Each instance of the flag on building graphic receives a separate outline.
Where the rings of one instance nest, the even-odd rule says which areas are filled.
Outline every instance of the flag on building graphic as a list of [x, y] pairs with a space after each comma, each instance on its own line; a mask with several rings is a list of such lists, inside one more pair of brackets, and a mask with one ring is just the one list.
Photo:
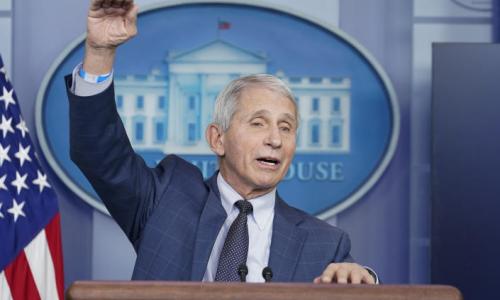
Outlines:
[[231, 28], [231, 23], [227, 21], [221, 20], [219, 18], [218, 23], [218, 29], [221, 30], [227, 30]]
[[55, 193], [39, 163], [25, 122], [22, 117], [16, 95], [6, 73], [6, 69], [0, 55], [0, 299], [64, 299], [63, 269], [60, 227], [60, 217]]

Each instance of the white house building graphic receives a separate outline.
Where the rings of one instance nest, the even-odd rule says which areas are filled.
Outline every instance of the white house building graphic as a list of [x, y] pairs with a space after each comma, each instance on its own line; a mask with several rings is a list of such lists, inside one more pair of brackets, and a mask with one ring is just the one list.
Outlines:
[[[148, 75], [135, 75], [117, 76], [115, 80], [117, 108], [134, 148], [138, 151], [150, 151], [166, 153], [195, 154], [211, 154], [204, 138], [204, 130], [211, 121], [215, 99], [220, 90], [231, 80], [240, 76], [256, 73], [267, 73], [267, 58], [265, 54], [251, 52], [218, 39], [192, 50], [181, 52], [170, 52], [166, 60], [168, 70], [153, 69]], [[288, 76], [281, 70], [274, 74], [280, 78], [290, 87], [296, 98], [300, 114], [300, 126], [297, 144], [297, 153], [349, 153], [350, 147], [351, 79], [346, 77], [339, 78], [327, 77], [302, 77]]]

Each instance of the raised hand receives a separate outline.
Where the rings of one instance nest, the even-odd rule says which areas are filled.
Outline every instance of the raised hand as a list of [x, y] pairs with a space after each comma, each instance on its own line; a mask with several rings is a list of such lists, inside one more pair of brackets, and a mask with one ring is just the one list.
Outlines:
[[86, 72], [97, 75], [108, 73], [112, 70], [116, 48], [133, 37], [137, 34], [137, 28], [136, 24], [138, 8], [133, 2], [133, 0], [92, 0], [88, 13], [87, 24], [87, 34], [85, 55], [83, 67]]
[[134, 5], [133, 0], [93, 0], [89, 9], [87, 23], [87, 42], [90, 47], [99, 48], [115, 48], [128, 40], [137, 34], [136, 20], [138, 8]]

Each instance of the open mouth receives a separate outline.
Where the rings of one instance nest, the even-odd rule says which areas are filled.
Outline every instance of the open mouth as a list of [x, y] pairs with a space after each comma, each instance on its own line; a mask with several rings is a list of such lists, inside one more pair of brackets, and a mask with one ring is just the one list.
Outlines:
[[265, 157], [261, 157], [263, 158], [258, 158], [257, 161], [258, 161], [262, 164], [270, 166], [276, 166], [280, 164], [280, 160], [276, 159], [277, 158]]

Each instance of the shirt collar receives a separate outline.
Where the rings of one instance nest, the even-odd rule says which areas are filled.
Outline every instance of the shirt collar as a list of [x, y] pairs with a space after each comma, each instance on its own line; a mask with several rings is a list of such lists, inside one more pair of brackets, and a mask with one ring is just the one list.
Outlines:
[[[274, 210], [276, 194], [276, 187], [271, 192], [255, 198], [248, 200], [252, 203], [253, 211], [252, 216], [260, 231], [264, 230], [267, 226], [271, 220], [274, 214]], [[232, 212], [233, 209], [238, 209], [233, 205], [239, 200], [245, 199], [240, 195], [227, 183], [219, 171], [217, 178], [217, 183], [221, 197], [222, 205], [228, 215]]]

